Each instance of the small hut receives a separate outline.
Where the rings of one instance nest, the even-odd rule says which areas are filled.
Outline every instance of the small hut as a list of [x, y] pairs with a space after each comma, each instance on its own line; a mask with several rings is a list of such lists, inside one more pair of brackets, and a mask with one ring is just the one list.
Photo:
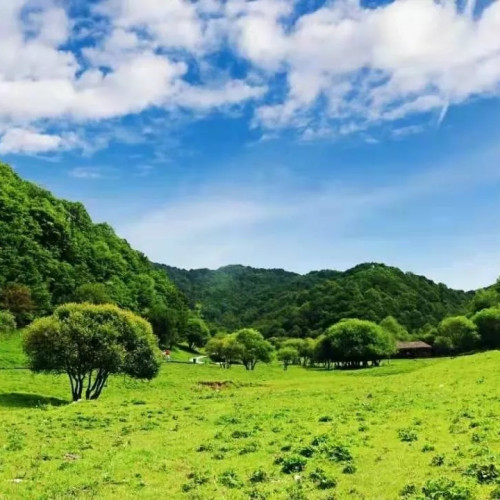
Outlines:
[[397, 345], [398, 352], [397, 357], [402, 358], [415, 358], [432, 357], [432, 347], [428, 344], [422, 341], [399, 341]]

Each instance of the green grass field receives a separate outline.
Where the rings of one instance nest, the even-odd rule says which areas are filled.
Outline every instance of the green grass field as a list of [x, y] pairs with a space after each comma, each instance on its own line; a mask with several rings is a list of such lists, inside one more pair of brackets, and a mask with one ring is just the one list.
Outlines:
[[[112, 378], [99, 401], [69, 403], [69, 386], [66, 377], [35, 375], [25, 370], [0, 370], [0, 499], [156, 499], [161, 498], [218, 499], [375, 499], [428, 498], [448, 500], [500, 498], [491, 495], [495, 487], [500, 446], [500, 351], [453, 359], [393, 361], [379, 368], [350, 372], [328, 372], [292, 367], [285, 373], [279, 365], [258, 365], [254, 373], [237, 366], [225, 371], [214, 365], [165, 364], [159, 377], [151, 382], [139, 382], [119, 377]], [[0, 367], [10, 367], [24, 360], [15, 341], [0, 344]], [[426, 482], [442, 478], [456, 482], [455, 486], [432, 484], [422, 491]], [[440, 486], [448, 491], [439, 497]]]

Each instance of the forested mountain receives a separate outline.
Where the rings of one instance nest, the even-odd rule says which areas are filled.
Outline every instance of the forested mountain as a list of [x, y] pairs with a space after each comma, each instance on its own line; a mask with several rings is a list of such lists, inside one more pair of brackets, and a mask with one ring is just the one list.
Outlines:
[[29, 287], [33, 304], [32, 316], [49, 313], [55, 305], [74, 300], [80, 286], [88, 284], [99, 284], [100, 290], [114, 302], [121, 306], [147, 315], [152, 308], [170, 310], [173, 323], [181, 320], [187, 310], [184, 297], [163, 272], [154, 268], [144, 255], [132, 249], [126, 241], [119, 238], [108, 224], [94, 224], [82, 204], [57, 199], [49, 192], [29, 182], [22, 180], [9, 166], [0, 163], [0, 292], [13, 284]]
[[442, 284], [437, 284], [423, 277], [381, 264], [368, 263], [359, 265], [345, 272], [331, 271], [319, 271], [301, 275], [277, 269], [257, 269], [241, 266], [227, 266], [214, 271], [205, 269], [187, 271], [167, 266], [160, 266], [186, 295], [192, 306], [199, 304], [205, 319], [215, 328], [231, 330], [247, 326], [258, 327], [267, 337], [278, 336], [290, 336], [299, 337], [314, 336], [341, 319], [352, 317], [379, 322], [387, 316], [392, 315], [412, 333], [428, 325], [434, 325], [447, 315], [463, 312], [472, 294], [450, 289]]

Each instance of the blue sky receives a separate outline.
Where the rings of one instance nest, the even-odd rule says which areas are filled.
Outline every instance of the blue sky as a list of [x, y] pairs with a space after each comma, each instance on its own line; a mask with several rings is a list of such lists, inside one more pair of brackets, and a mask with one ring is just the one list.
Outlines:
[[264, 267], [280, 267], [300, 272], [323, 268], [344, 269], [364, 261], [386, 262], [459, 288], [474, 288], [492, 283], [500, 273], [500, 99], [500, 2], [397, 0], [392, 2], [244, 0], [220, 1], [100, 0], [96, 1], [14, 0], [0, 6], [0, 40], [7, 49], [0, 54], [0, 157], [24, 175], [63, 197], [84, 202], [95, 220], [110, 222], [123, 237], [154, 260], [186, 268], [212, 267], [235, 263]]

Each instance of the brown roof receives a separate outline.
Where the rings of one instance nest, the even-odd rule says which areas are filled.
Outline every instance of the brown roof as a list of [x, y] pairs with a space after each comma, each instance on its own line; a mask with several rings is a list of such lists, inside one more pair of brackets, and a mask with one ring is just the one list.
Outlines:
[[403, 342], [398, 342], [396, 347], [400, 350], [405, 349], [431, 349], [432, 347], [428, 344], [424, 342], [420, 341], [405, 341]]

